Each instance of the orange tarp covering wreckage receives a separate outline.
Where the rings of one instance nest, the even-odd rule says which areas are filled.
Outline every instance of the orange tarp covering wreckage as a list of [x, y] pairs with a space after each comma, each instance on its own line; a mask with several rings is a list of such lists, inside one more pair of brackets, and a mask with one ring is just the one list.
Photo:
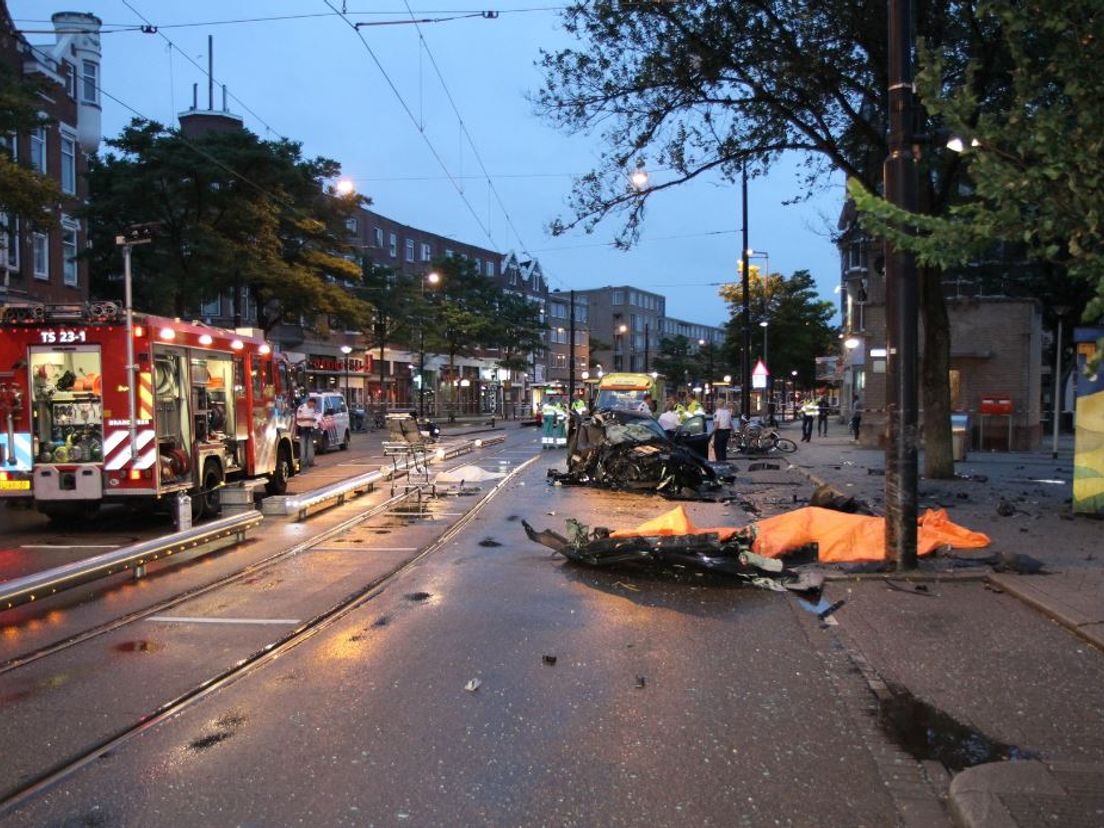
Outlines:
[[[850, 514], [818, 507], [804, 507], [759, 521], [752, 525], [755, 533], [753, 552], [768, 557], [777, 558], [790, 551], [812, 543], [817, 543], [819, 561], [827, 563], [885, 561], [885, 517]], [[945, 510], [928, 509], [918, 520], [917, 554], [926, 555], [943, 546], [959, 548], [979, 548], [989, 545], [989, 537], [982, 533], [969, 530], [950, 521]], [[700, 528], [693, 525], [681, 504], [668, 512], [635, 528], [610, 532], [613, 538], [688, 535], [716, 533], [723, 542], [742, 530], [732, 527]]]

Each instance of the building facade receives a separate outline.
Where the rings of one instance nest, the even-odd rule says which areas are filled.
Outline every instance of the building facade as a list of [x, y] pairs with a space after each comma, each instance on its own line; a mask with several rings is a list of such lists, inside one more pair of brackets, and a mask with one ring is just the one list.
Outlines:
[[[969, 277], [969, 268], [961, 274], [947, 273], [943, 282], [950, 325], [950, 358], [949, 379], [952, 411], [966, 416], [970, 447], [999, 450], [1026, 450], [1038, 447], [1042, 436], [1043, 337], [1041, 308], [1036, 298], [1007, 295], [1001, 281]], [[884, 446], [887, 438], [886, 405], [886, 323], [884, 250], [881, 242], [865, 237], [855, 224], [854, 207], [848, 203], [841, 216], [841, 313], [843, 320], [839, 380], [841, 417], [846, 421], [857, 406], [862, 412], [860, 443], [869, 446]], [[1006, 271], [1026, 266], [1009, 257], [1003, 267]], [[918, 419], [922, 433], [924, 421], [922, 408]]]
[[101, 136], [101, 73], [100, 20], [91, 14], [65, 12], [52, 15], [55, 42], [44, 45], [31, 44], [14, 26], [5, 4], [0, 6], [0, 60], [13, 77], [43, 80], [46, 91], [39, 97], [42, 114], [49, 122], [26, 133], [0, 137], [0, 149], [19, 165], [29, 167], [58, 183], [63, 201], [54, 208], [55, 227], [37, 229], [18, 216], [0, 213], [0, 302], [74, 303], [89, 299], [88, 265], [77, 256], [87, 245], [87, 231], [77, 213], [87, 196], [87, 156], [97, 151]]

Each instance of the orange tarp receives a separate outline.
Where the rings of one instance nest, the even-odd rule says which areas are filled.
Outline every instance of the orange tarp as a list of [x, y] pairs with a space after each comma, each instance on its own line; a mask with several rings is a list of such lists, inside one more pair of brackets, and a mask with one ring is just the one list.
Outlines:
[[[885, 559], [885, 526], [883, 517], [848, 514], [818, 507], [805, 507], [758, 521], [755, 525], [756, 537], [752, 551], [768, 557], [779, 557], [786, 552], [811, 543], [818, 544], [818, 557], [821, 562], [881, 561]], [[969, 530], [950, 521], [945, 510], [928, 510], [918, 521], [917, 553], [924, 556], [945, 545], [957, 548], [977, 548], [987, 546], [990, 540], [985, 534]], [[664, 536], [717, 533], [724, 541], [740, 530], [735, 528], [701, 528], [694, 526], [681, 504], [670, 511], [632, 529], [612, 532], [611, 537]]]

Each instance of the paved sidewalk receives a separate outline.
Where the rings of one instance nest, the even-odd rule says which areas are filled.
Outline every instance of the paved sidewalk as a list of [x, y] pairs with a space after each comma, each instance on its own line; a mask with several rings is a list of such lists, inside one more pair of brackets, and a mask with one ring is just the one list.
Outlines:
[[[993, 543], [977, 555], [1028, 555], [1044, 564], [1044, 574], [1028, 575], [989, 570], [986, 577], [992, 586], [1017, 597], [1104, 651], [1104, 551], [1100, 547], [1101, 519], [1076, 515], [1071, 510], [1073, 437], [1062, 438], [1056, 460], [1050, 452], [971, 452], [965, 461], [957, 463], [955, 480], [924, 480], [921, 454], [917, 504], [921, 513], [928, 508], [947, 508], [954, 522], [988, 533]], [[1104, 826], [1104, 763], [1047, 762], [1034, 760], [982, 764], [957, 774], [950, 787], [950, 807], [957, 825], [973, 828], [997, 828], [1001, 826]], [[799, 444], [799, 451], [788, 459], [810, 482], [823, 483], [868, 502], [878, 513], [884, 513], [884, 451], [861, 448], [847, 437], [844, 425], [832, 423], [830, 435]], [[953, 560], [937, 557], [922, 560], [917, 574], [947, 574]], [[797, 440], [800, 427], [787, 422], [782, 429]]]

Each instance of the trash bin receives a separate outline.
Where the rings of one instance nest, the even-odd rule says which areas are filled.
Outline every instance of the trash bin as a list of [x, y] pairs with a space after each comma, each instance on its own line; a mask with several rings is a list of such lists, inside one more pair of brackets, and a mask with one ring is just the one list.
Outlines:
[[951, 414], [952, 460], [957, 462], [966, 460], [966, 447], [968, 428], [968, 416], [965, 414]]

